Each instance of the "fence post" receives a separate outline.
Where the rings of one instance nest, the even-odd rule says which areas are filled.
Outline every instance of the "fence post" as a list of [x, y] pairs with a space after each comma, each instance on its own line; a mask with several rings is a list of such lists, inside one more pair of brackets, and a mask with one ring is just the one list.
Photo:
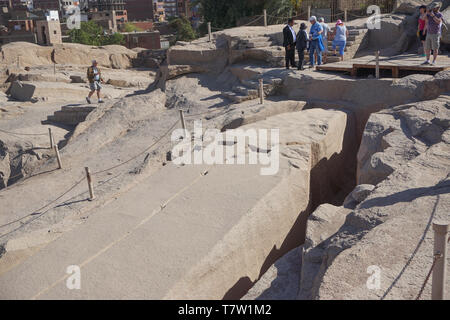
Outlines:
[[446, 288], [445, 288], [447, 277], [447, 269], [446, 271], [447, 263], [447, 249], [448, 235], [450, 228], [450, 224], [438, 223], [433, 223], [434, 237], [434, 255], [439, 254], [442, 256], [436, 261], [436, 264], [433, 270], [432, 279], [432, 300], [446, 300]]
[[263, 12], [264, 16], [264, 27], [267, 27], [267, 11], [265, 8]]
[[168, 48], [166, 52], [166, 60], [168, 67], [170, 64], [170, 48]]
[[53, 147], [54, 141], [53, 143], [53, 138], [51, 128], [48, 128], [49, 136], [50, 145], [50, 149], [54, 148]]
[[59, 152], [58, 146], [55, 144], [54, 143], [53, 148], [54, 150], [56, 155], [59, 168], [60, 169], [62, 169], [62, 163], [61, 158]]
[[264, 104], [264, 94], [263, 79], [259, 79], [259, 92], [260, 100], [260, 104]]
[[308, 14], [308, 22], [311, 16], [311, 6], [309, 5], [307, 9], [308, 11], [307, 10]]
[[344, 11], [344, 21], [347, 22], [348, 21], [347, 8], [345, 8]]
[[380, 52], [378, 49], [375, 53], [376, 63], [375, 71], [376, 79], [379, 79], [380, 77], [379, 60], [379, 56]]
[[183, 111], [182, 109], [179, 110], [180, 114], [180, 119], [182, 127], [183, 130], [187, 130], [186, 129], [185, 121]]
[[211, 42], [212, 38], [211, 31], [211, 22], [208, 22], [207, 26], [208, 28], [208, 42]]
[[85, 167], [86, 175], [88, 184], [89, 192], [90, 198], [89, 196], [89, 201], [91, 201], [95, 199], [95, 197], [94, 193], [92, 180], [90, 172], [88, 167]]

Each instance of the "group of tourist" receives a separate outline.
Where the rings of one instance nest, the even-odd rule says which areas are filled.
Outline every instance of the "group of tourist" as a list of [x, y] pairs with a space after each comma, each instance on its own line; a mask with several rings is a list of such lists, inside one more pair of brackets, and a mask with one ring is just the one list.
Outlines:
[[[441, 32], [442, 30], [443, 19], [442, 13], [439, 12], [441, 4], [437, 2], [435, 2], [428, 6], [423, 5], [419, 8], [420, 12], [418, 23], [418, 29], [417, 34], [419, 38], [422, 43], [424, 50], [423, 56], [426, 56], [426, 60], [422, 65], [435, 65], [437, 57], [439, 52]], [[433, 60], [434, 61], [430, 62], [431, 53], [433, 56]]]
[[[283, 30], [283, 34], [284, 38], [283, 45], [286, 51], [286, 69], [293, 67], [297, 67], [299, 71], [304, 69], [304, 63], [305, 51], [309, 51], [310, 65], [312, 69], [316, 65], [320, 65], [327, 62], [328, 46], [328, 40], [329, 36], [333, 39], [332, 44], [332, 48], [336, 57], [337, 55], [337, 47], [339, 50], [340, 61], [344, 60], [344, 53], [347, 41], [348, 31], [342, 20], [338, 20], [333, 31], [325, 22], [325, 19], [322, 17], [318, 19], [314, 16], [310, 16], [311, 27], [308, 33], [306, 23], [302, 23], [297, 34], [293, 28], [294, 24], [294, 20], [290, 18], [287, 25]], [[299, 60], [298, 64], [295, 63], [295, 52], [297, 49]]]
[[[328, 38], [332, 37], [332, 48], [336, 57], [336, 48], [338, 48], [340, 60], [344, 61], [344, 53], [346, 46], [349, 32], [342, 21], [338, 20], [333, 32], [325, 22], [323, 17], [318, 19], [314, 15], [310, 19], [311, 26], [308, 33], [306, 23], [301, 23], [298, 33], [293, 29], [294, 21], [291, 17], [283, 31], [284, 38], [283, 45], [286, 51], [286, 69], [293, 67], [297, 67], [299, 71], [304, 69], [305, 55], [305, 51], [309, 51], [310, 66], [320, 65], [327, 62], [328, 48]], [[442, 5], [438, 2], [434, 2], [428, 6], [422, 5], [419, 9], [420, 13], [419, 15], [417, 35], [423, 46], [425, 52], [421, 55], [427, 58], [423, 65], [435, 65], [439, 53], [441, 33], [443, 24], [443, 14], [439, 11]], [[299, 61], [296, 65], [295, 58], [295, 53], [296, 49], [298, 53]], [[434, 60], [429, 61], [432, 55]]]

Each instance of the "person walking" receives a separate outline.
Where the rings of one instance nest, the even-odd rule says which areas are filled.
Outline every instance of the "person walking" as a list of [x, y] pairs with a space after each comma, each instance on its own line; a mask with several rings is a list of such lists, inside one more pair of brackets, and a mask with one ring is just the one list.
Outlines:
[[336, 48], [339, 47], [339, 51], [340, 61], [344, 61], [344, 54], [346, 46], [347, 38], [349, 34], [348, 30], [344, 24], [341, 20], [338, 20], [336, 24], [335, 31], [334, 29], [333, 36], [332, 48], [334, 51], [334, 56], [336, 56]]
[[[426, 32], [425, 47], [426, 61], [421, 65], [435, 65], [439, 51], [441, 34], [442, 20], [443, 15], [439, 12], [441, 5], [440, 3], [434, 2], [428, 8], [426, 16], [426, 21], [425, 28]], [[433, 50], [433, 62], [430, 63], [431, 50]]]
[[419, 7], [419, 11], [418, 28], [417, 35], [422, 44], [423, 52], [421, 56], [425, 57], [426, 56], [425, 51], [426, 29], [426, 25], [427, 7], [423, 5]]
[[295, 58], [296, 38], [296, 34], [293, 28], [294, 24], [294, 22], [293, 18], [289, 18], [287, 24], [283, 30], [283, 46], [285, 47], [286, 55], [285, 60], [286, 58], [286, 69], [289, 69], [290, 65], [293, 67], [296, 67]]
[[298, 65], [298, 70], [304, 70], [304, 61], [305, 51], [308, 47], [308, 43], [309, 39], [307, 31], [306, 32], [307, 27], [305, 23], [301, 23], [299, 33], [297, 34], [297, 38], [296, 47], [298, 54], [299, 58]]
[[323, 47], [324, 45], [323, 55], [322, 59], [324, 64], [328, 63], [327, 62], [328, 48], [328, 34], [331, 33], [331, 30], [327, 23], [325, 23], [325, 21], [324, 17], [320, 17], [319, 19], [319, 23], [321, 24], [323, 31], [322, 37]]
[[99, 68], [98, 69], [98, 64], [96, 60], [92, 60], [92, 64], [87, 70], [87, 76], [90, 86], [90, 90], [91, 90], [86, 98], [86, 100], [90, 105], [91, 103], [91, 98], [95, 91], [97, 92], [98, 103], [103, 103], [103, 101], [100, 94], [102, 87], [101, 83], [103, 80], [101, 76], [101, 72]]
[[317, 65], [321, 65], [322, 63], [322, 52], [324, 48], [322, 41], [322, 36], [323, 30], [321, 25], [317, 22], [317, 18], [315, 16], [311, 16], [310, 19], [311, 26], [310, 31], [310, 42], [309, 51], [311, 67], [313, 68], [315, 65], [315, 58], [314, 56], [316, 52], [317, 54]]

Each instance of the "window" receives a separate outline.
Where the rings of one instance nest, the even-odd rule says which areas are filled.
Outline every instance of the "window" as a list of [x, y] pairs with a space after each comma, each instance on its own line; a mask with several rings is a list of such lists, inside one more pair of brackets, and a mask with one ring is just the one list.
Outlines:
[[57, 33], [57, 31], [55, 29], [54, 32], [55, 36]]

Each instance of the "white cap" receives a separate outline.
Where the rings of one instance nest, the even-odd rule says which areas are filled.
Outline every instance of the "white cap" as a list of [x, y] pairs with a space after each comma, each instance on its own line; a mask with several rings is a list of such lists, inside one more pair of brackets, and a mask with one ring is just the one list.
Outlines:
[[316, 16], [311, 16], [309, 20], [310, 21], [317, 21], [317, 20]]

